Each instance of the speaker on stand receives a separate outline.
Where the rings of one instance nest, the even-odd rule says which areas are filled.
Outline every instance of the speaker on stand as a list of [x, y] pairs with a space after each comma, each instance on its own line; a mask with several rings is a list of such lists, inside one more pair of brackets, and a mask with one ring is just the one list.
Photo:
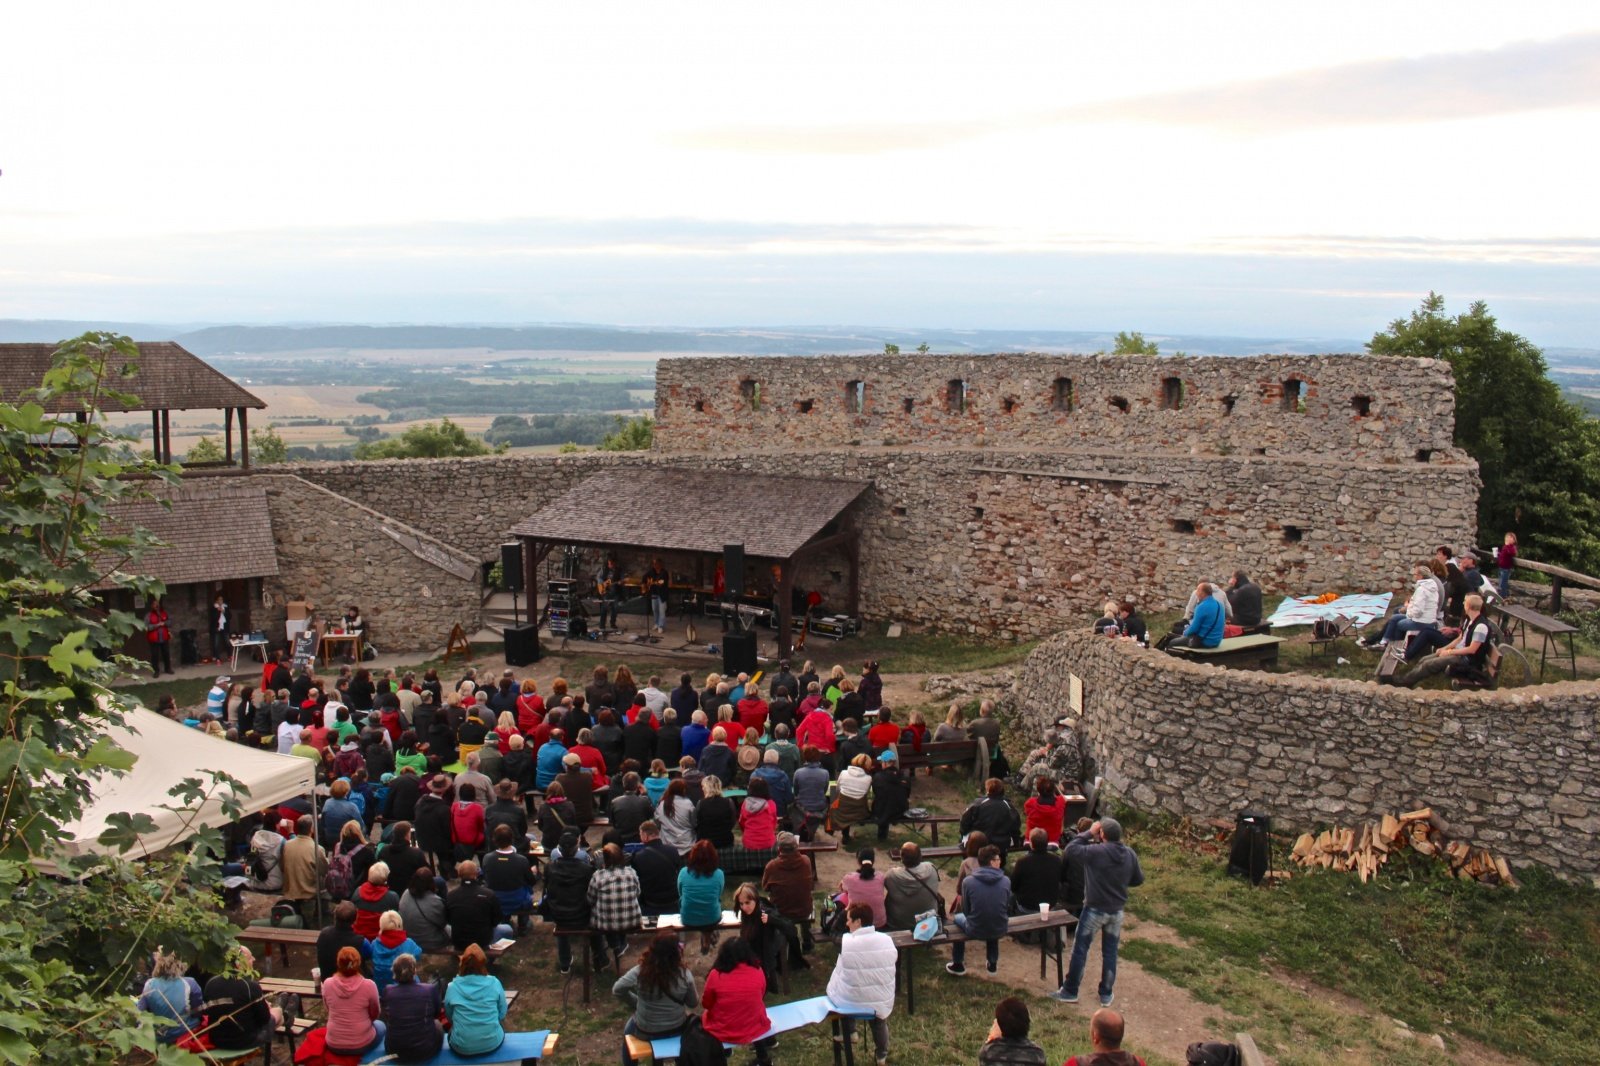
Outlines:
[[520, 624], [518, 595], [524, 586], [522, 543], [518, 542], [501, 543], [500, 549], [501, 555], [502, 586], [513, 594], [513, 609], [514, 625]]

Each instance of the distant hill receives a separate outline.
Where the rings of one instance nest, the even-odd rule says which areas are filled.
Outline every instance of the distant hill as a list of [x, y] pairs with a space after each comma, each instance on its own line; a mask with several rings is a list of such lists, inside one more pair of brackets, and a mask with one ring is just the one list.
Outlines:
[[[873, 353], [892, 342], [907, 352], [926, 342], [938, 354], [1040, 351], [1090, 352], [1110, 349], [1115, 331], [909, 329], [901, 327], [835, 326], [784, 326], [768, 328], [634, 328], [581, 324], [505, 325], [214, 325], [202, 327], [151, 324], [0, 320], [0, 341], [52, 341], [91, 329], [110, 329], [146, 340], [172, 340], [207, 358], [275, 352], [345, 350], [486, 349], [492, 351], [576, 351], [589, 352], [782, 355]], [[1362, 342], [1347, 338], [1166, 335], [1145, 331], [1165, 354], [1237, 355], [1267, 352], [1293, 354], [1362, 351]]]

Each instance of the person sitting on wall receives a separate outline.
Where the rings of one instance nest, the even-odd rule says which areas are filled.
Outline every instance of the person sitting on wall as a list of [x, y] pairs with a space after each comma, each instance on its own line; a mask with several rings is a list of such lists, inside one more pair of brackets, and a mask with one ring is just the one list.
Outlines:
[[1136, 607], [1132, 600], [1124, 599], [1117, 611], [1118, 628], [1122, 636], [1128, 637], [1147, 647], [1149, 642], [1147, 626], [1143, 619], [1138, 615]]
[[1215, 596], [1215, 587], [1209, 582], [1202, 581], [1197, 585], [1194, 596], [1195, 605], [1190, 622], [1181, 635], [1173, 638], [1167, 645], [1168, 649], [1185, 647], [1217, 648], [1223, 640], [1226, 617], [1225, 607]]
[[1108, 600], [1103, 604], [1101, 615], [1092, 625], [1092, 632], [1100, 635], [1115, 636], [1120, 634], [1120, 627], [1117, 616], [1118, 606], [1115, 601]]
[[1251, 581], [1244, 570], [1235, 570], [1228, 584], [1226, 598], [1233, 623], [1243, 633], [1247, 633], [1261, 626], [1263, 606], [1262, 591], [1260, 586]]

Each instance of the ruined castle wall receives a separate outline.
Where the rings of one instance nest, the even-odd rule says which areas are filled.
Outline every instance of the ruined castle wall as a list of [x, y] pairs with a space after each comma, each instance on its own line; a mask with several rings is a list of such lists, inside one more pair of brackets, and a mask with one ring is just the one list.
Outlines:
[[1131, 457], [1150, 453], [1325, 456], [1438, 463], [1465, 459], [1451, 444], [1455, 417], [1450, 367], [1441, 361], [1367, 356], [1174, 357], [1037, 355], [913, 356], [858, 357], [688, 358], [663, 360], [657, 365], [656, 448], [666, 453], [890, 445], [1117, 450]]
[[1119, 796], [1141, 810], [1198, 818], [1230, 817], [1246, 807], [1272, 814], [1276, 829], [1296, 831], [1333, 823], [1348, 825], [1389, 812], [1431, 807], [1450, 824], [1452, 834], [1491, 848], [1516, 864], [1534, 863], [1573, 877], [1600, 875], [1600, 854], [1591, 846], [1600, 828], [1600, 745], [1595, 742], [1600, 685], [1582, 681], [1491, 693], [1414, 692], [1353, 681], [1220, 669], [1078, 632], [1047, 641], [1026, 660], [1015, 699], [1029, 734], [1043, 736], [1068, 709], [1069, 677], [1082, 678], [1082, 725], [1100, 769]]

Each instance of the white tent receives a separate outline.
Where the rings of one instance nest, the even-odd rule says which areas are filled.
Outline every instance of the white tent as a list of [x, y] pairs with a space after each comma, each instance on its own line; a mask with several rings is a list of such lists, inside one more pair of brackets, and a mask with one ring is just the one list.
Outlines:
[[[190, 826], [188, 814], [160, 808], [179, 803], [168, 792], [186, 777], [200, 777], [203, 787], [211, 782], [206, 770], [227, 772], [250, 790], [242, 799], [245, 811], [257, 811], [312, 791], [316, 766], [307, 759], [252, 749], [211, 736], [138, 706], [125, 713], [125, 725], [107, 730], [111, 739], [138, 757], [132, 769], [123, 775], [105, 774], [95, 784], [92, 797], [79, 820], [62, 827], [63, 848], [70, 856], [111, 853], [98, 840], [113, 813], [146, 814], [156, 821], [157, 829], [141, 837], [143, 848], [128, 852], [130, 859], [156, 853], [184, 840], [201, 826], [223, 827], [232, 822], [216, 798], [207, 799]], [[36, 864], [47, 872], [54, 872], [50, 864]]]

